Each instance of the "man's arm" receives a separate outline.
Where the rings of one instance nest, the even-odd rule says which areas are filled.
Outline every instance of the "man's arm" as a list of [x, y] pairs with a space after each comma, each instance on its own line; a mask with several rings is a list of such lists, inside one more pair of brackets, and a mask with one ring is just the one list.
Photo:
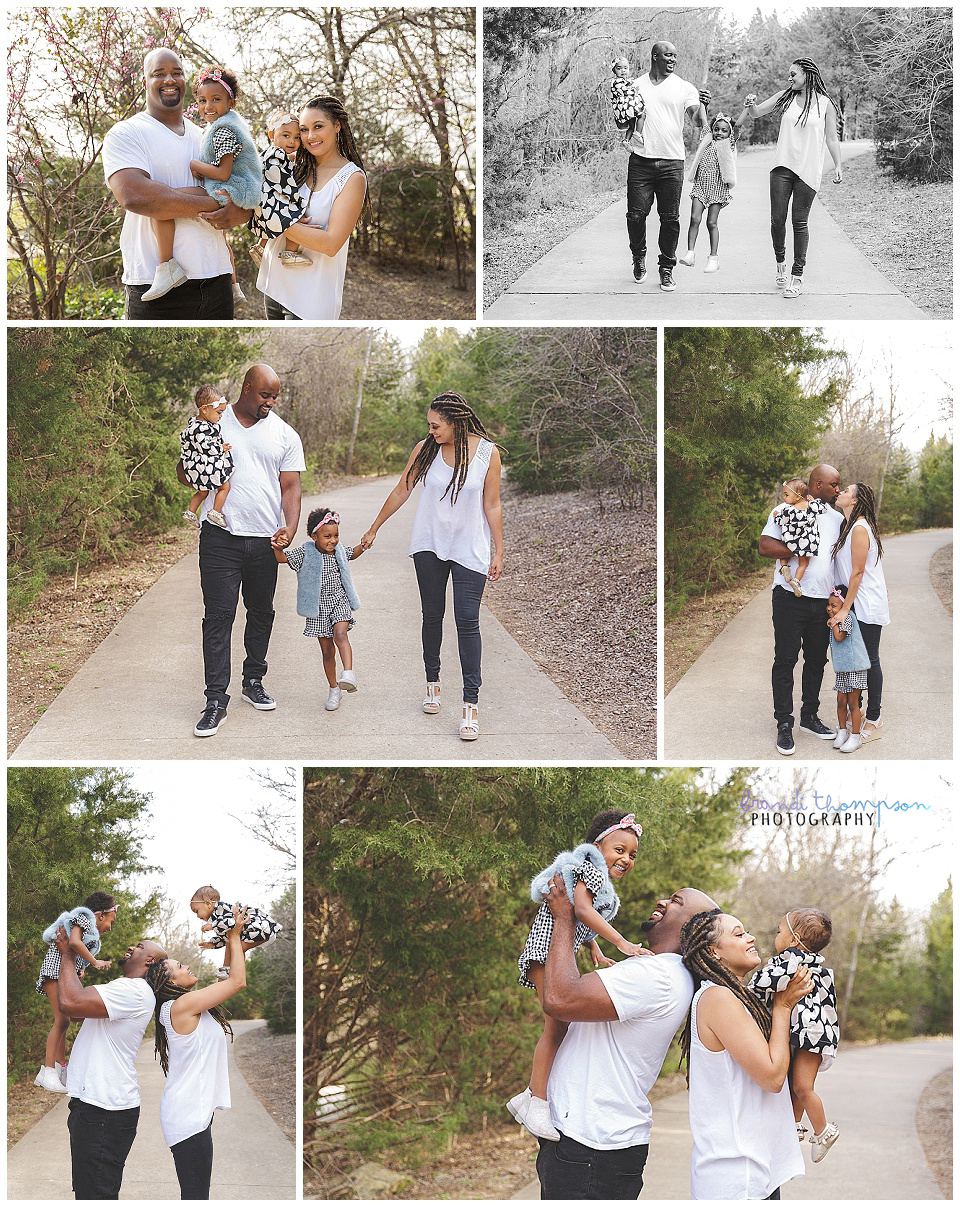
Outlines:
[[761, 535], [759, 539], [758, 550], [760, 556], [787, 560], [795, 556], [788, 546], [778, 539], [767, 535]]
[[253, 212], [252, 210], [239, 207], [231, 200], [226, 192], [222, 190], [216, 190], [217, 195], [226, 199], [226, 204], [211, 211], [208, 206], [206, 211], [197, 215], [215, 229], [222, 231], [247, 224]]
[[75, 967], [74, 958], [69, 945], [69, 939], [62, 927], [58, 930], [54, 941], [60, 954], [60, 969], [58, 981], [58, 1002], [61, 1012], [71, 1018], [107, 1018], [108, 1014], [105, 1003], [97, 990], [92, 987], [82, 988]]
[[206, 211], [213, 212], [219, 211], [220, 207], [215, 198], [181, 191], [170, 187], [152, 179], [140, 168], [130, 167], [120, 169], [110, 175], [107, 183], [120, 205], [129, 212], [143, 216], [160, 219], [194, 218]]
[[616, 1021], [619, 1016], [597, 973], [580, 976], [577, 966], [573, 943], [576, 931], [576, 921], [573, 904], [567, 896], [561, 877], [557, 875], [551, 879], [545, 900], [553, 919], [553, 931], [545, 965], [542, 998], [542, 1008], [547, 1015], [562, 1022], [583, 1021]]
[[280, 471], [279, 478], [281, 493], [281, 508], [285, 523], [283, 527], [279, 528], [271, 539], [271, 543], [275, 549], [283, 546], [276, 543], [282, 536], [286, 538], [283, 544], [289, 544], [296, 534], [301, 508], [301, 484], [299, 471]]

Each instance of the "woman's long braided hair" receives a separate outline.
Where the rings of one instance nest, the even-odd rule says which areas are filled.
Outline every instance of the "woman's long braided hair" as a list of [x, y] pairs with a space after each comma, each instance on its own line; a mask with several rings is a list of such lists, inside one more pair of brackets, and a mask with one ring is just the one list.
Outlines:
[[[322, 111], [331, 122], [338, 123], [337, 142], [338, 153], [364, 171], [364, 165], [351, 130], [347, 113], [342, 102], [338, 98], [331, 96], [319, 96], [306, 101], [299, 109], [299, 114], [308, 109], [316, 109]], [[296, 153], [293, 171], [295, 180], [298, 185], [303, 184], [311, 173], [314, 163], [314, 158], [301, 141]]]
[[[829, 96], [819, 68], [811, 59], [799, 58], [794, 60], [792, 65], [798, 66], [805, 72], [804, 97], [802, 111], [794, 124], [805, 125], [815, 97], [821, 96], [833, 104], [837, 119], [838, 135], [842, 136], [843, 120], [839, 107]], [[788, 87], [778, 96], [773, 112], [780, 117], [792, 102], [796, 94], [792, 88]]]
[[876, 514], [876, 501], [872, 488], [864, 483], [856, 482], [855, 485], [857, 493], [857, 497], [849, 519], [844, 518], [837, 541], [831, 551], [831, 557], [835, 557], [845, 542], [856, 520], [860, 518], [865, 519], [872, 532], [877, 544], [877, 562], [882, 558], [883, 550], [878, 530]]
[[[179, 998], [190, 991], [173, 983], [170, 979], [166, 960], [158, 960], [147, 966], [145, 979], [155, 995], [156, 1001], [154, 1016], [155, 1030], [155, 1058], [159, 1058], [164, 1075], [167, 1076], [169, 1056], [166, 1030], [160, 1020], [160, 1011], [163, 1004]], [[226, 1034], [233, 1038], [233, 1033], [222, 1007], [218, 1005], [207, 1011], [221, 1026]]]
[[[703, 980], [726, 986], [744, 1004], [763, 1034], [765, 1039], [769, 1039], [771, 1028], [771, 1015], [763, 1002], [742, 984], [729, 967], [710, 950], [720, 933], [719, 920], [723, 913], [718, 907], [695, 915], [684, 924], [680, 937], [680, 952], [684, 965], [692, 975], [696, 989]], [[692, 1007], [681, 1037], [681, 1063], [686, 1063], [686, 1078], [689, 1086], [689, 1066], [692, 1024]]]
[[[454, 504], [465, 482], [470, 462], [468, 436], [474, 435], [489, 439], [486, 429], [462, 396], [452, 391], [447, 391], [432, 399], [428, 409], [436, 412], [455, 428], [454, 447], [454, 466], [450, 482], [443, 494], [442, 499], [452, 490], [450, 504]], [[407, 487], [411, 490], [425, 477], [441, 448], [434, 439], [428, 435], [407, 475]]]

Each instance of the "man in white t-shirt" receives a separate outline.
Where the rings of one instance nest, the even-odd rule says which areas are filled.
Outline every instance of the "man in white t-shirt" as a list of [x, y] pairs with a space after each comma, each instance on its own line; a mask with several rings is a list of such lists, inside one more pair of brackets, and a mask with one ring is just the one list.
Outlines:
[[[823, 672], [828, 657], [829, 631], [826, 622], [826, 601], [833, 587], [832, 549], [839, 535], [844, 516], [832, 506], [839, 494], [840, 474], [834, 467], [822, 463], [811, 471], [807, 494], [828, 504], [828, 510], [817, 517], [819, 544], [818, 553], [810, 558], [802, 582], [802, 596], [796, 597], [784, 577], [775, 571], [772, 587], [772, 611], [775, 645], [772, 679], [774, 714], [778, 729], [776, 747], [780, 755], [793, 755], [795, 748], [792, 734], [794, 720], [793, 705], [794, 671], [801, 649], [803, 653], [800, 723], [801, 731], [832, 742], [837, 732], [823, 724], [818, 715]], [[759, 540], [758, 550], [761, 556], [789, 561], [791, 578], [797, 567], [797, 559], [780, 538], [780, 531], [771, 511]]]
[[[251, 211], [240, 209], [223, 193], [223, 208], [215, 197], [182, 191], [197, 186], [189, 161], [199, 158], [203, 131], [182, 115], [186, 86], [182, 60], [170, 49], [155, 49], [144, 58], [145, 111], [114, 125], [104, 137], [102, 156], [106, 183], [126, 212], [120, 238], [126, 299], [125, 318], [221, 320], [234, 318], [230, 259], [223, 231], [248, 221]], [[160, 259], [150, 219], [176, 219], [174, 257], [186, 273], [187, 281], [150, 303], [140, 300], [152, 282]]]
[[[234, 468], [222, 514], [226, 527], [201, 522], [199, 565], [204, 607], [202, 642], [207, 703], [193, 733], [200, 738], [214, 735], [226, 719], [230, 676], [231, 633], [241, 592], [246, 615], [241, 697], [258, 710], [274, 710], [277, 702], [265, 692], [262, 682], [267, 670], [266, 656], [274, 618], [273, 603], [279, 565], [272, 549], [287, 547], [296, 535], [301, 503], [300, 473], [306, 469], [301, 439], [273, 410], [281, 390], [278, 376], [269, 365], [257, 364], [248, 369], [238, 400], [225, 410], [219, 426], [223, 441], [231, 446]], [[201, 506], [200, 519], [204, 522], [215, 498], [211, 490]], [[189, 486], [180, 461], [177, 479]]]
[[647, 1095], [658, 1075], [671, 1041], [687, 1016], [695, 987], [679, 956], [680, 932], [684, 923], [699, 912], [717, 907], [709, 896], [687, 887], [658, 902], [649, 919], [641, 925], [653, 956], [633, 957], [584, 976], [579, 975], [574, 950], [575, 914], [560, 877], [555, 876], [544, 895], [555, 924], [544, 968], [543, 1009], [548, 1016], [570, 1024], [553, 1064], [548, 1083], [551, 1122], [560, 1134], [560, 1141], [540, 1140], [537, 1168], [542, 1199], [636, 1199], [642, 1188], [652, 1113]]
[[627, 179], [627, 227], [635, 280], [641, 284], [646, 278], [646, 223], [655, 197], [659, 220], [659, 270], [661, 291], [670, 292], [675, 289], [673, 274], [680, 231], [679, 215], [685, 156], [683, 133], [685, 114], [692, 111], [696, 125], [702, 130], [704, 122], [700, 106], [702, 97], [709, 100], [709, 92], [701, 94], [695, 86], [675, 75], [677, 50], [670, 42], [656, 42], [652, 48], [650, 72], [633, 80], [633, 88], [644, 100], [645, 118], [641, 132], [633, 135], [625, 144], [631, 150]]
[[155, 960], [166, 958], [166, 952], [157, 944], [146, 939], [128, 948], [118, 962], [123, 974], [107, 984], [81, 987], [66, 932], [60, 927], [55, 941], [61, 957], [58, 983], [58, 1004], [63, 1015], [84, 1021], [73, 1043], [67, 1070], [68, 1117], [74, 1197], [78, 1200], [118, 1199], [126, 1159], [136, 1135], [140, 1109], [140, 1098], [134, 1063], [146, 1028], [153, 1015], [156, 998], [144, 979], [147, 967]]

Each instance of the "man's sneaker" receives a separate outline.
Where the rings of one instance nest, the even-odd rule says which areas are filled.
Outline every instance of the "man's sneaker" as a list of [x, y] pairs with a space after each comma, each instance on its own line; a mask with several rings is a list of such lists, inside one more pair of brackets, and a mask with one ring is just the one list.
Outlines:
[[141, 295], [141, 300], [150, 301], [158, 299], [186, 282], [187, 276], [184, 270], [174, 258], [158, 265], [150, 288]]
[[836, 730], [829, 728], [822, 723], [818, 716], [814, 715], [812, 718], [806, 719], [801, 718], [800, 725], [801, 732], [807, 733], [825, 740], [833, 741], [836, 736]]
[[647, 274], [645, 259], [638, 257], [633, 257], [633, 274], [635, 282], [642, 283], [646, 280]]
[[258, 710], [267, 711], [276, 709], [276, 701], [265, 692], [259, 680], [253, 680], [244, 686], [242, 692], [242, 698]]
[[357, 691], [357, 684], [354, 670], [342, 670], [338, 679], [338, 686], [344, 691], [351, 693]]
[[34, 1083], [38, 1087], [51, 1092], [58, 1093], [67, 1093], [66, 1087], [61, 1081], [55, 1069], [46, 1067], [42, 1067]]
[[212, 736], [216, 734], [221, 725], [226, 721], [227, 709], [214, 702], [210, 702], [205, 708], [194, 730], [194, 735], [198, 737]]
[[666, 292], [671, 292], [675, 290], [676, 286], [672, 273], [672, 268], [663, 266], [660, 270], [660, 290]]
[[810, 1140], [812, 1161], [816, 1164], [823, 1159], [831, 1146], [835, 1143], [839, 1136], [839, 1126], [834, 1122], [827, 1122], [821, 1134], [812, 1136]]
[[778, 724], [778, 729], [776, 742], [776, 746], [779, 754], [787, 756], [793, 755], [795, 751], [795, 747], [792, 735], [792, 726], [786, 722]]
[[335, 711], [339, 708], [341, 700], [341, 689], [338, 687], [329, 687], [328, 696], [324, 707], [326, 711]]

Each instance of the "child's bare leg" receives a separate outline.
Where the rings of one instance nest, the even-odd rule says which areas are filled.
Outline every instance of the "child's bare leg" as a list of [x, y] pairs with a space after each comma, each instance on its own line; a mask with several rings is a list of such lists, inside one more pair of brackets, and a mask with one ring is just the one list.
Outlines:
[[340, 655], [342, 665], [344, 670], [352, 670], [352, 650], [348, 636], [349, 622], [336, 622], [333, 627], [333, 640]]
[[837, 692], [837, 708], [838, 726], [841, 731], [846, 728], [848, 714], [846, 693]]
[[[547, 1096], [547, 1085], [553, 1062], [568, 1028], [567, 1024], [544, 1015], [544, 1028], [535, 1048], [529, 1087], [533, 1096], [545, 1100]], [[527, 976], [534, 984], [542, 1005], [543, 966], [538, 964], [529, 965]]]
[[708, 231], [710, 248], [710, 255], [716, 256], [718, 252], [719, 235], [718, 226], [718, 219], [721, 206], [718, 204], [711, 204], [707, 210], [706, 226]]
[[47, 1036], [45, 1047], [44, 1065], [49, 1068], [55, 1068], [56, 1062], [65, 1063], [65, 1039], [70, 1019], [60, 1011], [57, 996], [57, 982], [52, 980], [46, 980], [43, 988], [50, 1004], [53, 1015], [53, 1022]]
[[323, 637], [318, 637], [322, 654], [323, 668], [329, 686], [333, 688], [337, 687], [336, 666], [336, 648], [332, 639]]
[[158, 262], [162, 264], [167, 262], [173, 258], [174, 237], [176, 224], [175, 220], [151, 219], [151, 224], [158, 247]]
[[860, 732], [862, 721], [862, 716], [859, 701], [859, 694], [856, 690], [847, 693], [848, 708], [852, 723], [852, 732], [856, 734]]
[[230, 483], [228, 479], [217, 488], [214, 500], [213, 506], [216, 511], [221, 511], [230, 489]]
[[209, 492], [205, 489], [194, 492], [187, 509], [192, 512], [197, 513], [202, 503]]
[[805, 556], [798, 556], [797, 567], [794, 576], [797, 581], [801, 581], [809, 562], [809, 558]]
[[693, 198], [691, 202], [691, 213], [688, 231], [688, 252], [694, 251], [704, 210], [703, 204], [697, 199]]
[[805, 1111], [815, 1134], [821, 1133], [827, 1122], [822, 1102], [814, 1087], [822, 1059], [820, 1054], [799, 1049], [793, 1055], [789, 1074], [791, 1098], [795, 1104], [795, 1117], [798, 1122], [801, 1116], [796, 1114], [797, 1103]]

